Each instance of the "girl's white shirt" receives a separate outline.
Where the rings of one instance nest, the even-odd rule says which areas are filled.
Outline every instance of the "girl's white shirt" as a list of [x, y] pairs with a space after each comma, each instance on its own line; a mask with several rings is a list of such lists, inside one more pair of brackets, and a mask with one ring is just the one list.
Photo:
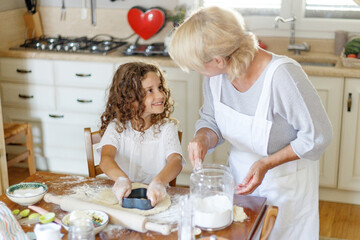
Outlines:
[[182, 157], [182, 165], [185, 166], [185, 161], [183, 157], [180, 142], [178, 136], [178, 128], [173, 122], [167, 122], [160, 127], [160, 132], [156, 133], [154, 131], [155, 126], [154, 125], [147, 129], [144, 134], [132, 128], [130, 121], [126, 122], [126, 129], [120, 133], [117, 132], [117, 127], [114, 119], [108, 126], [96, 150], [101, 155], [102, 146], [111, 145], [117, 149], [115, 157], [115, 160], [118, 165], [128, 176], [131, 181], [149, 184], [152, 180], [163, 168], [167, 162], [167, 158], [173, 153], [179, 153]]

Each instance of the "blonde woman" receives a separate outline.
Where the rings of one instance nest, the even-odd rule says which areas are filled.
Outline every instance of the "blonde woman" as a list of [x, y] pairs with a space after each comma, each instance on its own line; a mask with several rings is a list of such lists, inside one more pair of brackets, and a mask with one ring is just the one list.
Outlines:
[[259, 49], [255, 36], [250, 32], [245, 31], [243, 20], [240, 14], [234, 11], [217, 7], [207, 7], [199, 10], [186, 19], [174, 32], [169, 48], [170, 57], [185, 71], [194, 70], [206, 76], [203, 87], [204, 103], [200, 111], [201, 118], [196, 124], [196, 133], [194, 139], [188, 144], [189, 158], [194, 166], [201, 164], [206, 153], [226, 140], [232, 143], [228, 161], [236, 183], [236, 194], [250, 194], [267, 198], [268, 203], [279, 207], [279, 213], [270, 239], [319, 239], [318, 190], [319, 177], [318, 160], [332, 139], [332, 128], [318, 95], [300, 65], [293, 60]]

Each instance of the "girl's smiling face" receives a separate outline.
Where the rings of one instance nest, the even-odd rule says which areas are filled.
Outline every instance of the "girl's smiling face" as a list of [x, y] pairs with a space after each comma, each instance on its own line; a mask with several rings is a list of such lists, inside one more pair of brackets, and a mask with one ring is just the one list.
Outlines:
[[144, 101], [145, 109], [142, 117], [143, 117], [146, 122], [150, 120], [150, 116], [153, 114], [159, 114], [163, 112], [164, 111], [165, 95], [163, 91], [163, 87], [159, 77], [158, 76], [155, 72], [148, 72], [145, 76], [145, 77], [142, 81], [142, 86], [146, 93], [146, 95]]

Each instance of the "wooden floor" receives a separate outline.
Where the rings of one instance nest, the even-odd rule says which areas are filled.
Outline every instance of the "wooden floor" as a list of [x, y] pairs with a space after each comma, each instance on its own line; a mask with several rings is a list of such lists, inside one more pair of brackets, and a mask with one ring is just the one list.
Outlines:
[[[354, 240], [360, 240], [360, 205], [344, 204], [340, 203], [320, 201], [320, 236], [327, 237], [343, 239]], [[12, 185], [21, 181], [29, 176], [28, 169], [24, 168], [17, 168], [9, 168], [9, 184]]]

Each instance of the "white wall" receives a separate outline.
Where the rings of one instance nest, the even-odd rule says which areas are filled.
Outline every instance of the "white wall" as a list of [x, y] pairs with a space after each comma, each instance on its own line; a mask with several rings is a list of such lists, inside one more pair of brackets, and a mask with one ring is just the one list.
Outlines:
[[21, 8], [25, 7], [25, 1], [23, 0], [0, 0], [0, 12], [1, 12], [14, 9]]
[[[117, 0], [113, 2], [109, 0], [95, 0], [97, 9], [98, 8], [119, 8], [128, 9], [134, 6], [140, 6], [145, 8], [156, 7], [161, 7], [168, 10], [171, 10], [175, 8], [177, 4], [178, 0]], [[40, 2], [40, 6], [57, 7], [55, 6], [61, 7], [61, 0], [44, 0]], [[81, 7], [82, 1], [80, 0], [65, 0], [65, 6], [68, 7]], [[90, 5], [90, 0], [86, 0], [86, 5], [89, 9]]]

